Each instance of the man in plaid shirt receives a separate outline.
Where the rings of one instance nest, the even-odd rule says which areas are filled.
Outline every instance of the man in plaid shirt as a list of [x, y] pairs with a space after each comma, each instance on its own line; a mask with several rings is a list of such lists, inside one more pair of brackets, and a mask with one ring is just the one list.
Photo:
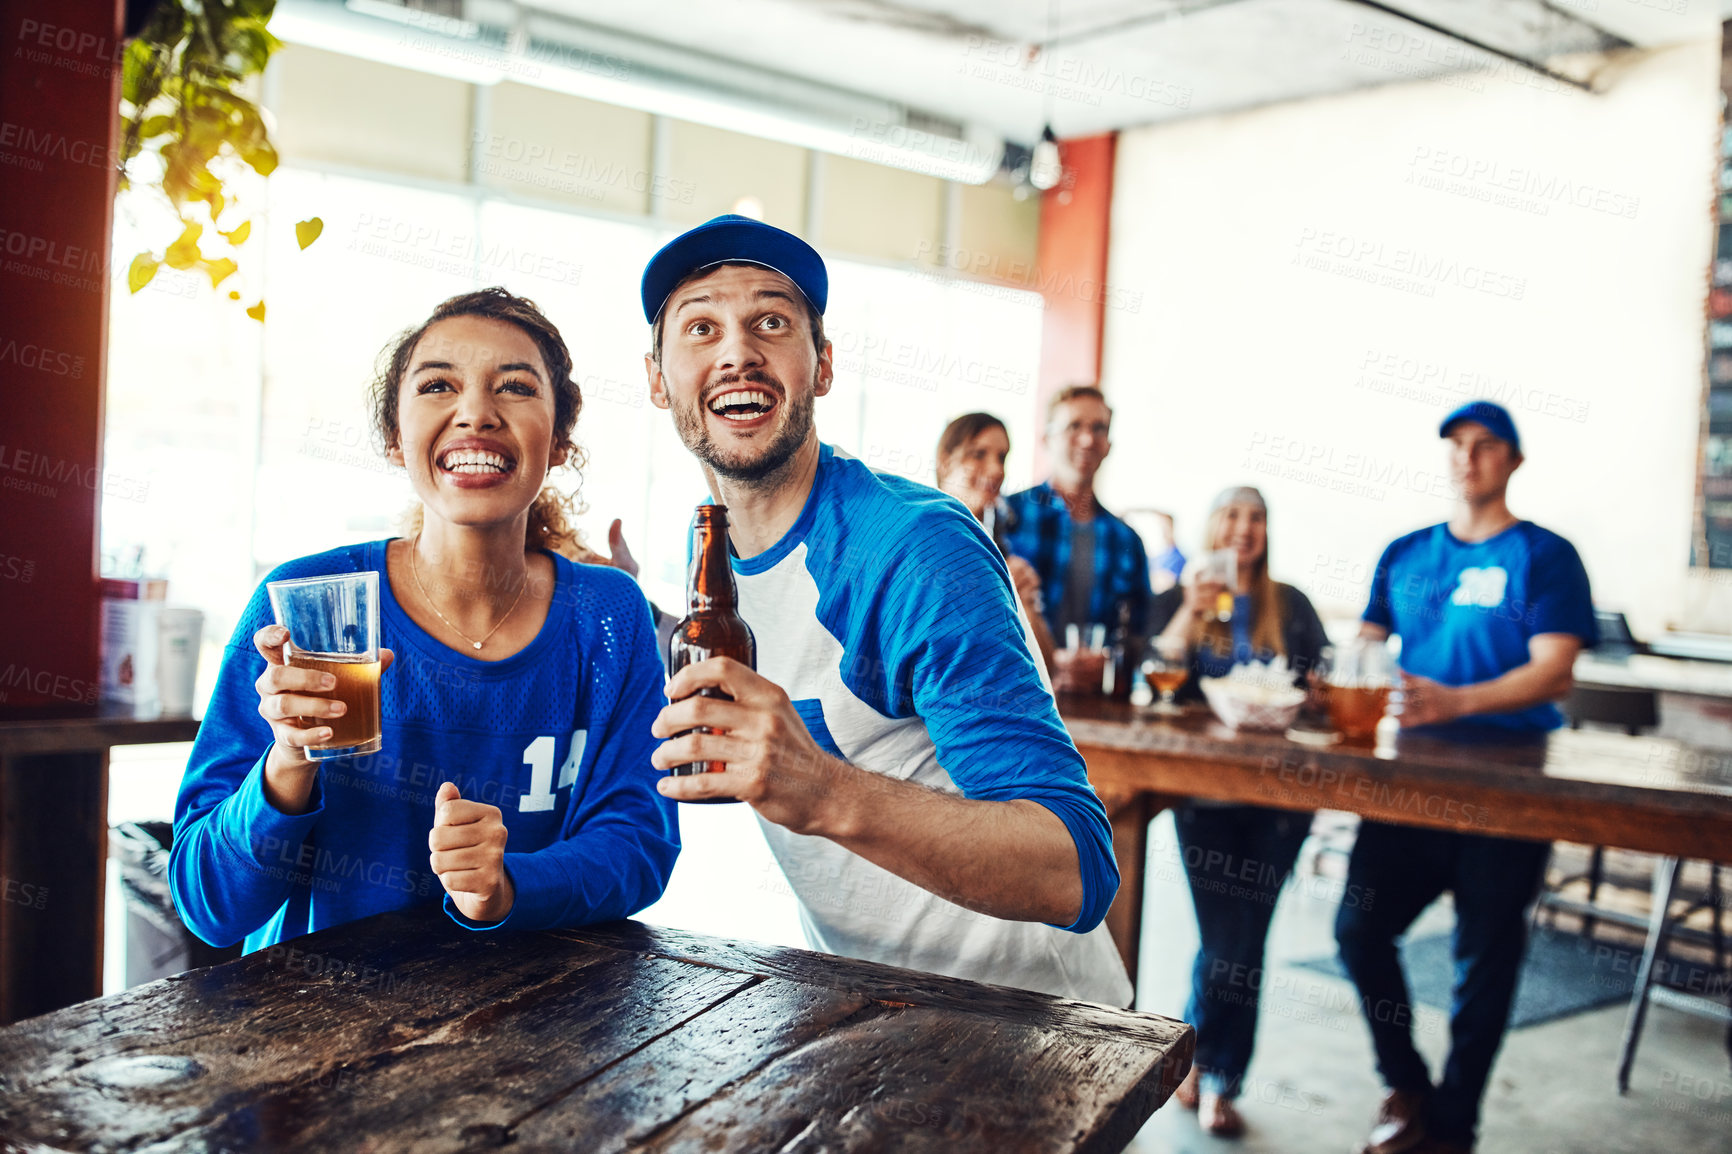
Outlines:
[[[1091, 624], [1103, 624], [1109, 631], [1118, 623], [1121, 604], [1128, 605], [1131, 632], [1143, 635], [1151, 594], [1146, 553], [1142, 540], [1126, 523], [1103, 508], [1094, 495], [1094, 478], [1110, 447], [1111, 411], [1098, 387], [1076, 384], [1059, 391], [1050, 402], [1045, 436], [1052, 469], [1051, 479], [1007, 498], [1010, 526], [1005, 540], [1010, 551], [1030, 562], [1041, 577], [1044, 618], [1062, 645], [1067, 625], [1076, 624], [1086, 646]], [[1062, 651], [1057, 657], [1056, 682], [1066, 689], [1066, 661]]]

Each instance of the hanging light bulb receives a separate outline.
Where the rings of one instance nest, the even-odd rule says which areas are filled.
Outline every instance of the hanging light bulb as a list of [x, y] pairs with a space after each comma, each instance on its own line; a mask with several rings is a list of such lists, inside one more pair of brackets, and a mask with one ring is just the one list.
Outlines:
[[1033, 148], [1028, 180], [1033, 187], [1044, 192], [1056, 186], [1061, 180], [1063, 173], [1057, 140], [1049, 123], [1043, 130], [1041, 139]]

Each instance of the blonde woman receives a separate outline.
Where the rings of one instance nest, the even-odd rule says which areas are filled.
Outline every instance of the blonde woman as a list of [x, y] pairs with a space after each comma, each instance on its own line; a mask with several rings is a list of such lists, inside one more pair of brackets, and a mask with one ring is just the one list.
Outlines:
[[[1196, 1063], [1177, 1095], [1182, 1105], [1199, 1109], [1203, 1128], [1216, 1136], [1237, 1137], [1245, 1125], [1234, 1104], [1252, 1056], [1266, 935], [1276, 899], [1310, 826], [1310, 815], [1250, 806], [1190, 802], [1174, 810], [1178, 838], [1198, 918], [1200, 940], [1186, 1017], [1197, 1029]], [[1267, 561], [1268, 506], [1256, 488], [1237, 487], [1224, 490], [1212, 503], [1203, 540], [1207, 550], [1232, 549], [1236, 555], [1238, 586], [1230, 622], [1217, 621], [1215, 610], [1222, 585], [1193, 580], [1157, 596], [1151, 607], [1151, 629], [1165, 637], [1190, 643], [1191, 675], [1179, 696], [1198, 696], [1196, 677], [1225, 675], [1235, 664], [1269, 662], [1279, 654], [1303, 681], [1318, 661], [1327, 639], [1317, 614], [1303, 592], [1270, 578]]]

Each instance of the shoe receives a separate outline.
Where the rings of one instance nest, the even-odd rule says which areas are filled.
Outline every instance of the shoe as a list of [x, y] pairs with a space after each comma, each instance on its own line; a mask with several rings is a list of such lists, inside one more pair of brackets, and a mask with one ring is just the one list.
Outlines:
[[1426, 1094], [1418, 1091], [1390, 1090], [1381, 1103], [1371, 1134], [1359, 1154], [1405, 1154], [1416, 1149], [1426, 1137], [1424, 1113]]
[[1246, 1124], [1231, 1100], [1214, 1093], [1206, 1092], [1201, 1095], [1199, 1110], [1199, 1124], [1204, 1131], [1213, 1136], [1225, 1138], [1238, 1138], [1244, 1136]]
[[1174, 1092], [1173, 1099], [1185, 1109], [1194, 1111], [1199, 1109], [1200, 1077], [1197, 1066], [1193, 1064], [1186, 1076]]

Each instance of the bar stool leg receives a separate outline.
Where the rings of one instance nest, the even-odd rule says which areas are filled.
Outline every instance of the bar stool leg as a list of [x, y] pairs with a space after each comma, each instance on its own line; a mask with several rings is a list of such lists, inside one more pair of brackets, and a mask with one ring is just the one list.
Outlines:
[[1722, 924], [1722, 915], [1725, 903], [1720, 874], [1720, 867], [1718, 863], [1709, 863], [1710, 877], [1709, 901], [1712, 907], [1712, 937], [1717, 972], [1726, 971], [1725, 952], [1726, 942]]
[[[1591, 907], [1597, 903], [1597, 894], [1602, 882], [1603, 872], [1604, 847], [1596, 845], [1592, 848], [1588, 872], [1588, 903]], [[1583, 914], [1581, 933], [1583, 938], [1591, 942], [1593, 938], [1596, 920], [1592, 914]]]
[[1653, 982], [1654, 968], [1669, 930], [1668, 911], [1676, 889], [1680, 858], [1668, 856], [1656, 859], [1652, 885], [1652, 907], [1648, 934], [1625, 1025], [1617, 1073], [1617, 1087], [1620, 1095], [1626, 1094], [1637, 1045], [1644, 1025], [1649, 991]]

